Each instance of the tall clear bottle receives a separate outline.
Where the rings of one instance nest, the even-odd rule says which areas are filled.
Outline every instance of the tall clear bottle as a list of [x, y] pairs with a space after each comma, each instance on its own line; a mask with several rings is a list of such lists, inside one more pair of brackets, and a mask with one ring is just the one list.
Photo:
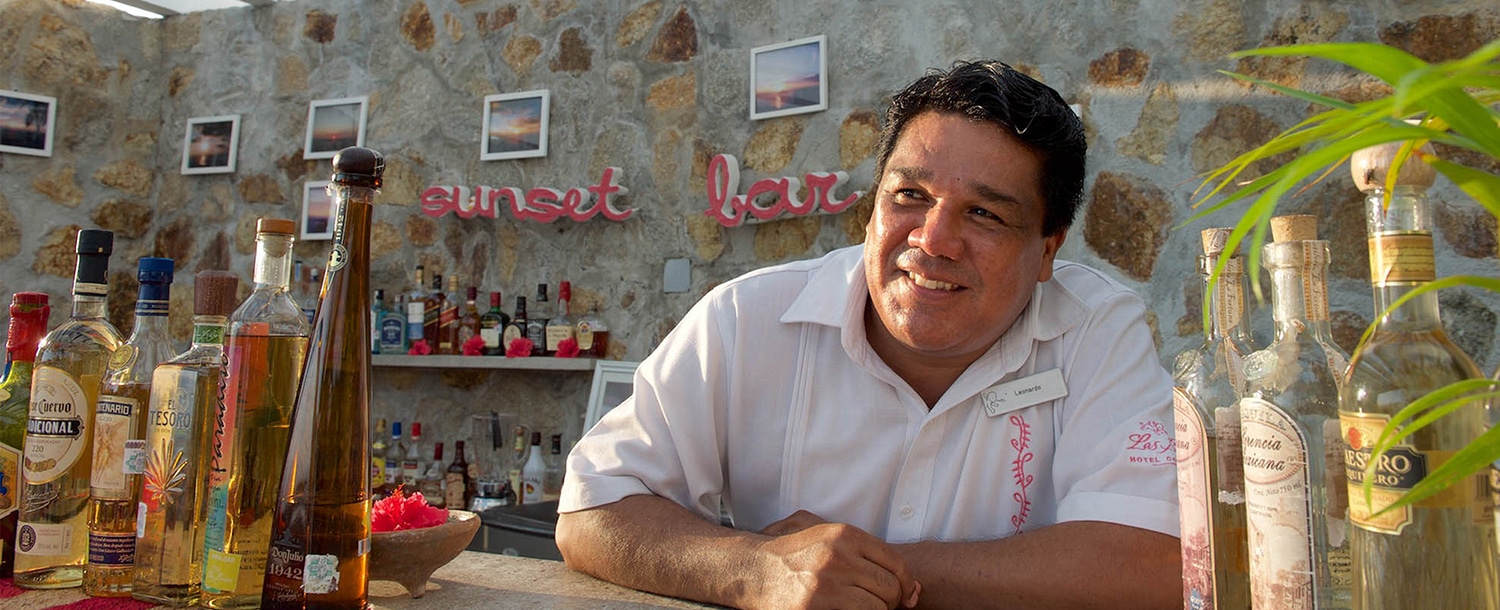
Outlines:
[[226, 349], [227, 361], [224, 406], [215, 423], [215, 441], [212, 455], [210, 503], [205, 534], [201, 605], [211, 608], [253, 608], [259, 606], [278, 485], [285, 460], [290, 424], [310, 328], [289, 294], [288, 273], [296, 226], [292, 220], [262, 217], [257, 223], [257, 248], [253, 278], [256, 287], [230, 317]]
[[82, 585], [88, 538], [89, 473], [92, 467], [92, 444], [96, 405], [109, 358], [122, 341], [118, 330], [105, 319], [108, 263], [114, 241], [112, 232], [87, 228], [78, 232], [76, 251], [78, 258], [73, 287], [72, 317], [47, 334], [39, 346], [34, 368], [23, 458], [14, 583], [25, 588], [62, 588]]
[[1220, 260], [1231, 229], [1215, 228], [1201, 232], [1204, 254], [1199, 257], [1199, 273], [1204, 281], [1204, 299], [1209, 303], [1211, 326], [1202, 346], [1179, 354], [1174, 365], [1174, 400], [1185, 608], [1192, 610], [1237, 610], [1249, 608], [1248, 562], [1243, 472], [1241, 468], [1238, 401], [1245, 391], [1242, 359], [1252, 351], [1245, 311], [1243, 257], [1231, 252], [1217, 281], [1212, 286], [1207, 281]]
[[407, 294], [406, 309], [406, 323], [405, 346], [409, 350], [413, 343], [419, 340], [424, 340], [425, 314], [428, 295], [423, 285], [424, 277], [424, 265], [417, 265], [415, 269], [415, 288]]
[[[1424, 608], [1463, 608], [1467, 610], [1497, 609], [1496, 539], [1489, 505], [1487, 476], [1476, 475], [1419, 504], [1374, 516], [1483, 432], [1488, 425], [1485, 405], [1471, 404], [1438, 420], [1393, 449], [1377, 466], [1373, 502], [1366, 502], [1362, 487], [1372, 446], [1393, 414], [1431, 391], [1457, 381], [1482, 377], [1474, 362], [1447, 338], [1440, 319], [1437, 293], [1419, 295], [1377, 321], [1375, 329], [1363, 348], [1353, 354], [1347, 380], [1340, 392], [1340, 419], [1345, 442], [1349, 491], [1355, 608], [1369, 610]], [[1414, 157], [1404, 163], [1387, 202], [1384, 186], [1396, 144], [1357, 151], [1351, 163], [1355, 185], [1365, 192], [1372, 282], [1377, 315], [1393, 302], [1435, 276], [1431, 208], [1424, 191], [1434, 182], [1435, 171]]]
[[89, 516], [89, 549], [83, 584], [85, 593], [92, 596], [124, 597], [130, 595], [134, 573], [137, 508], [145, 462], [146, 411], [148, 407], [153, 370], [158, 364], [176, 355], [180, 350], [169, 337], [168, 310], [174, 267], [173, 259], [147, 257], [138, 261], [139, 296], [136, 304], [134, 328], [128, 341], [114, 352], [105, 376], [97, 405]]
[[33, 292], [17, 292], [9, 308], [10, 317], [6, 342], [6, 354], [9, 369], [0, 385], [0, 578], [11, 578], [15, 565], [15, 543], [19, 501], [23, 442], [27, 420], [33, 366], [39, 342], [45, 333], [50, 310], [48, 294]]
[[1271, 219], [1274, 242], [1263, 247], [1262, 262], [1272, 275], [1275, 337], [1271, 345], [1246, 357], [1247, 395], [1240, 403], [1248, 533], [1255, 546], [1250, 565], [1252, 607], [1268, 610], [1294, 609], [1347, 610], [1350, 606], [1351, 587], [1347, 513], [1348, 499], [1338, 412], [1338, 382], [1347, 367], [1348, 357], [1334, 344], [1329, 323], [1326, 281], [1329, 258], [1328, 242], [1318, 240], [1315, 216], [1281, 216]]
[[227, 271], [201, 271], [195, 277], [193, 344], [188, 350], [156, 367], [152, 379], [147, 423], [145, 479], [137, 516], [136, 560], [131, 596], [139, 600], [176, 607], [198, 603], [203, 563], [203, 553], [215, 419], [222, 411], [225, 363], [224, 340], [229, 317], [237, 302], [238, 277]]
[[380, 186], [384, 165], [381, 154], [366, 148], [352, 147], [341, 150], [333, 160], [334, 174], [330, 187], [338, 213], [324, 290], [298, 392], [286, 462], [281, 477], [261, 606], [268, 610], [313, 608], [362, 610], [367, 607], [368, 553], [370, 547], [369, 422], [368, 284], [371, 204]]

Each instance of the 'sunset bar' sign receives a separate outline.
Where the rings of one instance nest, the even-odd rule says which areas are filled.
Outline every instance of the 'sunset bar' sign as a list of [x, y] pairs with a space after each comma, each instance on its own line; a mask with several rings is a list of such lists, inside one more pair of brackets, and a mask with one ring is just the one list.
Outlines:
[[505, 198], [511, 214], [517, 219], [548, 223], [563, 217], [582, 223], [601, 213], [608, 221], [622, 221], [633, 215], [634, 209], [619, 209], [616, 204], [618, 198], [628, 193], [629, 189], [614, 182], [621, 168], [607, 167], [597, 185], [563, 191], [545, 187], [537, 187], [523, 193], [518, 187], [496, 187], [480, 186], [472, 188], [460, 186], [433, 186], [423, 191], [420, 200], [423, 213], [436, 218], [451, 212], [464, 219], [479, 216], [495, 218], [499, 210], [498, 199]]
[[[705, 214], [727, 227], [739, 226], [744, 220], [747, 212], [756, 219], [769, 220], [785, 212], [795, 215], [806, 215], [820, 209], [828, 213], [838, 213], [854, 203], [863, 195], [864, 191], [853, 191], [848, 197], [837, 201], [834, 192], [846, 182], [849, 176], [844, 172], [807, 172], [801, 181], [793, 177], [759, 180], [753, 183], [744, 195], [734, 194], [738, 191], [740, 180], [739, 162], [733, 155], [721, 154], [712, 158], [707, 171], [706, 184], [709, 207]], [[768, 206], [756, 205], [758, 197], [768, 194], [776, 194], [776, 200]], [[799, 201], [797, 195], [804, 181], [807, 185], [807, 200]]]

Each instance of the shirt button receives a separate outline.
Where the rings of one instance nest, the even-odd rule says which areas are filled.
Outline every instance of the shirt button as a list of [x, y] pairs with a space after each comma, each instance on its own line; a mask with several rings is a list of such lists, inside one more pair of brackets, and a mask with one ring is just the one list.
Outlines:
[[901, 518], [909, 520], [913, 517], [915, 511], [912, 507], [908, 505], [901, 508], [899, 512]]

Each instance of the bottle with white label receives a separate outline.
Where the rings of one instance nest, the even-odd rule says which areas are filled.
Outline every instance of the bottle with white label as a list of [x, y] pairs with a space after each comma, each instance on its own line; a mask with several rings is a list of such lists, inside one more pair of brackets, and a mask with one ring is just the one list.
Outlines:
[[[1215, 228], [1201, 232], [1204, 254], [1199, 257], [1199, 273], [1204, 281], [1204, 298], [1209, 304], [1211, 324], [1200, 347], [1179, 354], [1174, 365], [1174, 416], [1177, 457], [1185, 608], [1208, 610], [1241, 610], [1249, 607], [1248, 558], [1237, 402], [1244, 392], [1242, 358], [1252, 351], [1245, 314], [1243, 257], [1233, 252], [1223, 253], [1231, 229]], [[1223, 256], [1227, 259], [1216, 283], [1207, 282]]]
[[1263, 247], [1262, 261], [1272, 276], [1275, 337], [1271, 345], [1246, 357], [1247, 394], [1240, 406], [1248, 533], [1256, 548], [1250, 555], [1251, 601], [1253, 608], [1297, 608], [1327, 610], [1351, 608], [1351, 581], [1348, 533], [1348, 498], [1338, 414], [1338, 380], [1347, 367], [1347, 356], [1333, 343], [1328, 314], [1326, 280], [1329, 261], [1328, 241], [1317, 240], [1316, 217], [1306, 215], [1274, 217], [1271, 221], [1274, 242]]
[[527, 460], [521, 470], [522, 504], [530, 504], [544, 501], [544, 487], [547, 468], [541, 445], [541, 432], [533, 432], [531, 436], [530, 452]]

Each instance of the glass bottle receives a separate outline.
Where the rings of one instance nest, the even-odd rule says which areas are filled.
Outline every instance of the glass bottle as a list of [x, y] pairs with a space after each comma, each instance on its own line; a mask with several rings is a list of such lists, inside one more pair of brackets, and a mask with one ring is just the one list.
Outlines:
[[502, 354], [509, 354], [509, 347], [514, 340], [521, 338], [528, 338], [527, 330], [529, 323], [528, 319], [526, 297], [518, 295], [513, 316], [509, 324], [505, 326], [502, 332]]
[[373, 440], [370, 449], [371, 463], [370, 468], [371, 488], [372, 500], [376, 501], [390, 494], [385, 477], [387, 443], [386, 438], [386, 422], [383, 418], [376, 421]]
[[428, 296], [423, 285], [424, 273], [424, 265], [417, 265], [415, 271], [415, 288], [407, 295], [406, 312], [406, 348], [410, 349], [413, 343], [420, 340], [424, 340], [425, 313]]
[[513, 436], [512, 453], [510, 461], [510, 466], [507, 472], [507, 482], [517, 495], [517, 504], [521, 503], [522, 498], [520, 494], [522, 487], [521, 473], [528, 456], [526, 426], [516, 425], [513, 430]]
[[368, 303], [369, 246], [373, 197], [380, 187], [384, 164], [380, 154], [368, 148], [352, 147], [341, 150], [333, 160], [334, 174], [330, 188], [338, 212], [328, 274], [295, 402], [287, 455], [279, 487], [261, 607], [267, 610], [315, 608], [362, 610], [367, 607], [368, 554], [370, 542], [369, 461], [369, 402]]
[[[1497, 608], [1496, 540], [1489, 506], [1487, 477], [1478, 475], [1455, 484], [1433, 498], [1377, 516], [1372, 513], [1385, 507], [1486, 430], [1487, 416], [1484, 404], [1469, 404], [1429, 425], [1393, 448], [1377, 467], [1372, 503], [1366, 501], [1362, 484], [1372, 445], [1393, 414], [1417, 399], [1452, 382], [1482, 377], [1474, 362], [1449, 340], [1441, 325], [1437, 292], [1430, 292], [1414, 298], [1378, 320], [1365, 346], [1353, 354], [1347, 379], [1340, 392], [1340, 420], [1347, 451], [1355, 609], [1372, 610], [1412, 608], [1457, 608], [1491, 610]], [[1377, 315], [1395, 300], [1435, 277], [1431, 209], [1424, 190], [1433, 183], [1435, 172], [1414, 155], [1404, 163], [1388, 199], [1384, 187], [1391, 160], [1399, 144], [1358, 150], [1351, 162], [1354, 181], [1366, 194], [1371, 273]]]
[[532, 356], [551, 356], [546, 347], [546, 339], [545, 332], [548, 315], [548, 295], [547, 284], [543, 283], [538, 285], [536, 297], [531, 304], [533, 315], [528, 318], [525, 326], [526, 337], [533, 343]]
[[441, 344], [442, 340], [440, 315], [446, 301], [446, 296], [443, 291], [443, 275], [434, 273], [432, 280], [432, 290], [426, 297], [424, 308], [424, 325], [423, 334], [433, 354], [442, 354]]
[[436, 442], [434, 446], [434, 458], [428, 465], [423, 474], [420, 486], [420, 490], [428, 504], [440, 508], [445, 507], [444, 475], [442, 466], [443, 442]]
[[563, 281], [559, 283], [558, 296], [558, 302], [556, 314], [546, 322], [545, 331], [546, 351], [548, 355], [555, 355], [560, 344], [567, 339], [574, 339], [574, 323], [568, 314], [568, 309], [571, 298], [570, 282]]
[[449, 508], [464, 509], [469, 506], [476, 492], [474, 481], [470, 478], [469, 465], [465, 456], [465, 441], [459, 440], [455, 442], [455, 451], [453, 460], [446, 469], [444, 484], [445, 503]]
[[402, 462], [404, 458], [405, 445], [402, 441], [402, 428], [400, 422], [391, 422], [391, 440], [386, 449], [384, 462], [386, 486], [392, 493], [405, 482], [402, 477]]
[[1257, 608], [1349, 609], [1351, 601], [1350, 562], [1347, 531], [1348, 496], [1338, 415], [1338, 380], [1347, 367], [1347, 356], [1334, 344], [1329, 325], [1326, 281], [1329, 258], [1328, 242], [1317, 240], [1316, 217], [1301, 215], [1272, 218], [1273, 243], [1263, 247], [1262, 261], [1272, 275], [1275, 337], [1271, 345], [1246, 357], [1247, 395], [1240, 403], [1248, 533], [1256, 548], [1250, 555], [1251, 605]]
[[387, 355], [401, 355], [406, 353], [406, 320], [407, 314], [405, 310], [404, 295], [396, 294], [392, 306], [384, 309], [378, 324], [380, 353]]
[[146, 426], [153, 372], [158, 364], [176, 355], [179, 351], [169, 337], [168, 310], [175, 265], [172, 259], [146, 257], [138, 261], [139, 294], [135, 310], [134, 328], [128, 341], [114, 351], [103, 381], [96, 411], [89, 514], [89, 552], [84, 574], [83, 591], [90, 596], [126, 597], [130, 595], [134, 576], [137, 530], [137, 509], [146, 459]]
[[404, 446], [405, 452], [401, 461], [402, 478], [411, 489], [409, 491], [420, 491], [420, 483], [424, 472], [422, 462], [420, 458], [421, 425], [418, 421], [411, 424], [410, 441]]
[[1181, 353], [1175, 360], [1173, 397], [1176, 438], [1185, 608], [1236, 610], [1249, 608], [1248, 556], [1237, 400], [1245, 393], [1242, 358], [1252, 352], [1244, 304], [1244, 259], [1231, 252], [1217, 281], [1211, 285], [1207, 281], [1218, 264], [1232, 229], [1214, 228], [1201, 232], [1204, 254], [1198, 258], [1199, 275], [1204, 279], [1204, 298], [1209, 304], [1211, 325], [1201, 347]]
[[458, 304], [460, 297], [458, 290], [458, 275], [450, 274], [447, 278], [447, 286], [446, 297], [440, 308], [439, 315], [439, 345], [435, 351], [440, 354], [453, 355], [460, 353], [458, 340], [459, 336], [459, 309]]
[[33, 367], [38, 344], [45, 333], [50, 310], [48, 294], [32, 292], [19, 292], [14, 295], [9, 310], [10, 315], [6, 345], [8, 369], [0, 386], [0, 578], [11, 578], [14, 568], [15, 538], [18, 514], [23, 443], [27, 419]]
[[608, 326], [598, 314], [599, 306], [598, 302], [592, 302], [589, 307], [586, 314], [579, 319], [576, 325], [575, 337], [578, 342], [581, 356], [589, 356], [597, 358], [602, 358], [608, 355], [609, 330]]
[[471, 285], [467, 290], [464, 310], [458, 322], [458, 335], [456, 341], [456, 353], [462, 354], [464, 345], [468, 343], [473, 337], [479, 336], [481, 325], [481, 319], [476, 304], [478, 293], [477, 287]]
[[72, 317], [47, 334], [40, 344], [34, 365], [23, 458], [14, 581], [19, 587], [40, 589], [81, 586], [86, 557], [88, 533], [89, 474], [92, 467], [92, 439], [96, 405], [109, 358], [122, 341], [119, 332], [105, 318], [108, 262], [114, 240], [112, 232], [86, 228], [79, 231], [76, 244], [78, 259], [73, 287]]
[[287, 263], [294, 243], [295, 222], [265, 217], [258, 222], [253, 291], [231, 316], [226, 347], [227, 361], [224, 404], [216, 421], [212, 458], [210, 504], [204, 543], [205, 562], [201, 604], [211, 608], [252, 608], [259, 604], [279, 479], [285, 462], [290, 422], [310, 329], [288, 295]]
[[502, 294], [498, 291], [489, 293], [490, 305], [489, 311], [480, 316], [480, 335], [485, 343], [483, 350], [483, 355], [504, 355], [505, 348], [501, 340], [505, 327], [510, 324], [510, 316], [501, 311]]
[[385, 295], [383, 289], [375, 289], [372, 299], [370, 315], [370, 350], [372, 354], [381, 354], [381, 340], [382, 334], [381, 325], [385, 312]]
[[550, 450], [546, 458], [546, 470], [543, 489], [544, 493], [547, 497], [554, 497], [560, 494], [564, 472], [564, 457], [562, 453], [562, 434], [553, 434], [550, 438]]
[[541, 432], [532, 432], [529, 455], [521, 471], [522, 504], [532, 504], [542, 502], [544, 498], [543, 488], [546, 469], [546, 465], [541, 444]]

